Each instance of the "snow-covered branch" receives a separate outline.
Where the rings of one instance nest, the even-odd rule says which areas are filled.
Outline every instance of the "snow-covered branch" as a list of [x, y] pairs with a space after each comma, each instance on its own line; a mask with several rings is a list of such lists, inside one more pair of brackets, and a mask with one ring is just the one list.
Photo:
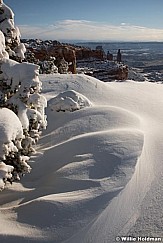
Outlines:
[[45, 108], [47, 105], [46, 99], [40, 94], [42, 85], [39, 79], [39, 66], [31, 63], [22, 62], [26, 49], [23, 43], [20, 42], [20, 31], [14, 24], [14, 14], [12, 10], [1, 1], [0, 2], [0, 191], [4, 188], [6, 181], [19, 180], [21, 175], [30, 172], [31, 168], [28, 163], [31, 153], [35, 152], [33, 146], [38, 140], [42, 130], [46, 128], [47, 123], [46, 121]]

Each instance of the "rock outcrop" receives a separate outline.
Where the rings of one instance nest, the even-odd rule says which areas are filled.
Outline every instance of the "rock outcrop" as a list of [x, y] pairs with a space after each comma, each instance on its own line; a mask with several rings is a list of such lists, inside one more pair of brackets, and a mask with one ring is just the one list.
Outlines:
[[75, 48], [76, 58], [77, 60], [90, 59], [104, 60], [105, 59], [105, 55], [103, 51], [99, 49], [97, 50], [91, 50], [90, 48], [82, 47], [77, 48], [77, 47]]
[[[43, 62], [49, 60], [53, 57], [55, 57], [54, 63], [58, 69], [58, 72], [61, 73], [70, 72], [74, 74], [81, 72], [86, 74], [91, 75], [99, 79], [104, 81], [119, 80], [123, 80], [127, 79], [128, 75], [128, 68], [127, 66], [113, 61], [113, 55], [110, 53], [105, 54], [104, 50], [103, 50], [102, 46], [97, 46], [95, 50], [93, 50], [87, 47], [79, 46], [68, 44], [63, 44], [57, 41], [28, 40], [24, 41], [26, 43], [27, 53], [30, 58], [30, 62], [38, 63], [41, 61]], [[63, 71], [63, 66], [65, 67]], [[68, 67], [66, 70], [66, 65]], [[64, 59], [64, 66], [63, 64]]]
[[118, 64], [117, 62], [107, 60], [103, 61], [91, 60], [93, 61], [81, 61], [77, 63], [78, 65], [77, 71], [81, 73], [85, 73], [85, 74], [89, 75], [106, 82], [116, 80], [126, 80], [128, 77], [128, 66], [121, 63], [122, 64]]
[[[69, 70], [68, 71], [74, 74], [76, 73], [76, 61], [86, 59], [93, 59], [102, 60], [106, 59], [104, 51], [100, 49], [94, 50], [89, 49], [91, 48], [77, 46], [68, 44], [61, 44], [60, 42], [54, 41], [46, 41], [44, 42], [40, 40], [35, 40], [37, 41], [31, 40], [27, 40], [29, 41], [23, 40], [26, 44], [27, 52], [30, 57], [32, 52], [33, 56], [34, 54], [33, 59], [41, 61], [49, 60], [51, 56], [56, 58], [56, 60], [59, 59], [64, 58], [65, 61], [68, 62], [69, 66]], [[56, 62], [56, 67], [57, 65], [57, 60]]]
[[[108, 69], [110, 68], [103, 70], [96, 70], [92, 72], [91, 73], [90, 75], [94, 77], [100, 79], [98, 80], [109, 82], [107, 81], [120, 80], [127, 80], [128, 76], [128, 66], [124, 65], [120, 66], [118, 66], [114, 68]], [[88, 75], [90, 74], [88, 73], [87, 73]]]
[[[69, 63], [68, 64], [69, 66], [68, 71], [74, 74], [76, 73], [76, 55], [75, 50], [74, 50], [68, 46], [60, 45], [56, 45], [58, 46], [50, 47], [49, 46], [48, 51], [49, 55], [53, 56], [57, 59], [56, 60], [60, 59], [64, 59], [64, 60]], [[57, 64], [56, 65], [58, 68]]]

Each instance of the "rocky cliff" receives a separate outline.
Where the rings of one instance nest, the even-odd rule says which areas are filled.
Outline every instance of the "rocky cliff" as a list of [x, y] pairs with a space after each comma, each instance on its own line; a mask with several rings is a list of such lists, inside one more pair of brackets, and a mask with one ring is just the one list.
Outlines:
[[55, 57], [55, 65], [59, 68], [60, 61], [64, 59], [68, 64], [68, 72], [74, 73], [80, 72], [88, 74], [105, 81], [110, 81], [115, 79], [119, 80], [123, 80], [127, 79], [128, 75], [128, 67], [122, 64], [118, 65], [116, 62], [108, 60], [106, 55], [102, 48], [96, 48], [96, 51], [86, 47], [73, 45], [69, 44], [64, 44], [57, 41], [52, 41], [48, 40], [44, 41], [40, 40], [23, 40], [26, 44], [27, 54], [27, 58], [33, 58], [33, 62], [43, 61], [50, 60], [51, 57]]

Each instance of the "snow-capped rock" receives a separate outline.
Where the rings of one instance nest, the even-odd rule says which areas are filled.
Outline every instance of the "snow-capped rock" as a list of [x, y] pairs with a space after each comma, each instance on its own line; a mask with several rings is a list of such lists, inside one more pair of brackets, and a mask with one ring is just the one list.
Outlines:
[[81, 109], [85, 107], [87, 107], [91, 106], [91, 102], [83, 95], [73, 90], [68, 90], [70, 91], [61, 92], [60, 94], [53, 98], [49, 101], [49, 105], [51, 109], [51, 110], [60, 111], [73, 111]]

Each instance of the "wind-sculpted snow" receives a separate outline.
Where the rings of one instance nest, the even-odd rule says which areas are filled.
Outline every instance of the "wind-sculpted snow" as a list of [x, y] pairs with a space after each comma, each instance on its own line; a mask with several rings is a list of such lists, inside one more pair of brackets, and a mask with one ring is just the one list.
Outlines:
[[[157, 197], [161, 198], [161, 190], [155, 190], [155, 180], [160, 181], [162, 168], [162, 148], [163, 141], [162, 132], [163, 108], [160, 97], [162, 96], [163, 86], [149, 83], [123, 82], [105, 84], [96, 79], [82, 75], [47, 75], [41, 77], [43, 84], [43, 93], [49, 101], [62, 92], [69, 90], [74, 90], [88, 98], [92, 106], [71, 112], [60, 112], [52, 111], [50, 107], [47, 108], [48, 126], [41, 139], [37, 148], [39, 152], [32, 160], [32, 173], [27, 177], [23, 177], [22, 184], [14, 183], [12, 188], [1, 193], [1, 219], [5, 226], [0, 231], [0, 240], [7, 242], [39, 242], [57, 243], [61, 242], [72, 243], [102, 243], [106, 242], [115, 243], [115, 236], [127, 235], [131, 232], [138, 235], [140, 231], [139, 222], [141, 222], [141, 232], [149, 233], [145, 224], [152, 225], [148, 212], [153, 213], [148, 209], [155, 197], [153, 193], [157, 192]], [[153, 210], [158, 214], [161, 208], [161, 200]], [[157, 220], [155, 217], [155, 230], [159, 233]], [[152, 231], [150, 226], [150, 235], [156, 235], [156, 231]], [[10, 235], [3, 236], [6, 232], [10, 228]], [[13, 224], [17, 225], [14, 231]], [[10, 223], [9, 217], [13, 219]]]

